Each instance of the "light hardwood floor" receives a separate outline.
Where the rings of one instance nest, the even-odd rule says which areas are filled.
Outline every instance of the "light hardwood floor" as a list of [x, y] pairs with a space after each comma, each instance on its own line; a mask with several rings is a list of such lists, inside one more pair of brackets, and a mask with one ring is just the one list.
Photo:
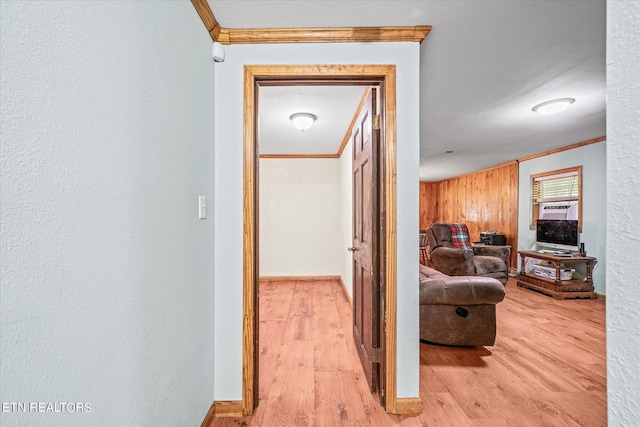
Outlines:
[[374, 427], [393, 426], [492, 426], [606, 426], [605, 306], [602, 300], [556, 300], [533, 291], [520, 288], [510, 279], [505, 300], [498, 305], [498, 333], [496, 344], [491, 347], [461, 348], [420, 344], [420, 394], [425, 410], [419, 417], [389, 415], [377, 404], [377, 397], [368, 391], [351, 336], [351, 307], [338, 282], [266, 282], [260, 286], [260, 363], [259, 406], [252, 417], [215, 419], [210, 426], [370, 426]]

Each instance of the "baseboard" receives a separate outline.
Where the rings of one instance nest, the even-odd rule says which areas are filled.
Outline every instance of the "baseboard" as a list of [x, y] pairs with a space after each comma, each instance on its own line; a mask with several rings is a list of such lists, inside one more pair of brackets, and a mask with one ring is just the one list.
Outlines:
[[215, 416], [215, 402], [213, 402], [206, 415], [201, 424], [201, 427], [207, 427], [211, 426], [214, 420]]
[[209, 427], [213, 422], [215, 418], [224, 417], [243, 417], [243, 406], [242, 401], [214, 401], [211, 407], [205, 417], [200, 427]]
[[328, 276], [263, 276], [259, 277], [259, 282], [284, 281], [337, 281], [342, 278], [339, 276], [332, 276], [326, 275]]
[[345, 283], [340, 275], [339, 281], [342, 287], [343, 291], [351, 306], [353, 306], [353, 303], [351, 295], [348, 290]]
[[243, 416], [243, 402], [240, 400], [236, 401], [218, 401], [214, 402], [215, 409], [214, 414], [215, 417], [239, 417]]
[[395, 413], [403, 415], [420, 415], [423, 411], [423, 401], [419, 398], [396, 398], [396, 409]]

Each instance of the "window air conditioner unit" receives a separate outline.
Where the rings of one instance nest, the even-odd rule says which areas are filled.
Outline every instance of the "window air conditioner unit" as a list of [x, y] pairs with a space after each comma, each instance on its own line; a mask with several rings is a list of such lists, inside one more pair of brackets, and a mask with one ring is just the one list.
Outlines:
[[558, 220], [578, 220], [578, 201], [562, 201], [560, 202], [543, 202], [540, 206], [539, 218], [543, 219]]

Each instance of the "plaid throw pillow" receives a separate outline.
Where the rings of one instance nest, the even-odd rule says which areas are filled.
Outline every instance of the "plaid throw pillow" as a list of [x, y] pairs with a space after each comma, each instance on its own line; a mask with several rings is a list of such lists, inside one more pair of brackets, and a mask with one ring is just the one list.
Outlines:
[[451, 230], [451, 241], [453, 246], [465, 250], [472, 250], [469, 234], [468, 228], [465, 224], [457, 223], [448, 223]]

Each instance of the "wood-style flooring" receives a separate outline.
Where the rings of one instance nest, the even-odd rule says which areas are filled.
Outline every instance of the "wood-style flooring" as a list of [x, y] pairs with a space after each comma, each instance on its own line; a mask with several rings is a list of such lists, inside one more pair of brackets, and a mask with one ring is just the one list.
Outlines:
[[369, 391], [354, 346], [351, 333], [351, 306], [338, 282], [267, 282], [260, 285], [260, 366], [259, 405], [253, 416], [241, 418], [216, 418], [211, 426], [370, 426], [374, 427], [397, 426], [497, 427], [502, 426], [606, 426], [605, 306], [602, 300], [557, 300], [530, 290], [516, 287], [514, 279], [509, 279], [506, 300], [497, 305], [498, 329], [496, 344], [490, 347], [462, 348], [420, 344], [420, 395], [425, 409], [420, 416], [399, 416], [386, 414]]

